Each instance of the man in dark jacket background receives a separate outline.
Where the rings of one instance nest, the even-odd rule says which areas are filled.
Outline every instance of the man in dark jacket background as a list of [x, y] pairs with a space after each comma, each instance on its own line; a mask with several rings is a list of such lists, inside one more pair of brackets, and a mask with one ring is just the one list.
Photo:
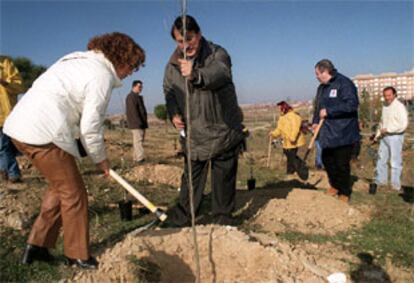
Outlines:
[[313, 121], [314, 126], [319, 123], [320, 119], [325, 119], [324, 123], [320, 131], [318, 139], [322, 148], [322, 158], [323, 164], [327, 172], [331, 188], [328, 189], [327, 194], [338, 197], [341, 201], [348, 202], [352, 191], [350, 175], [350, 163], [353, 145], [360, 140], [360, 136], [358, 122], [358, 106], [359, 104], [356, 87], [350, 79], [337, 72], [332, 62], [324, 58], [316, 64], [315, 69], [316, 78], [321, 83], [318, 88], [317, 99]]
[[[206, 40], [202, 35], [196, 20], [190, 16], [186, 16], [186, 42], [184, 42], [182, 16], [176, 19], [171, 30], [171, 35], [177, 45], [166, 67], [163, 84], [169, 118], [177, 129], [185, 133], [181, 135], [187, 137], [188, 124], [186, 120], [185, 103], [186, 92], [185, 85], [187, 79], [190, 93], [191, 151], [192, 180], [194, 191], [194, 206], [196, 214], [201, 202], [208, 171], [209, 163], [211, 163], [212, 193], [212, 211], [216, 223], [228, 225], [232, 223], [231, 215], [235, 206], [236, 180], [238, 161], [238, 156], [244, 136], [242, 130], [242, 114], [238, 104], [232, 77], [230, 57], [224, 48]], [[185, 161], [179, 203], [168, 212], [170, 222], [177, 226], [185, 226], [190, 224], [190, 212], [187, 159]], [[187, 60], [183, 59], [184, 43]], [[186, 159], [189, 154], [186, 149]]]
[[133, 138], [133, 160], [138, 163], [143, 163], [145, 159], [143, 144], [145, 137], [145, 131], [148, 127], [147, 117], [147, 113], [141, 93], [142, 92], [143, 84], [141, 80], [135, 80], [132, 84], [132, 90], [128, 95], [126, 99], [126, 115], [128, 127], [131, 130]]

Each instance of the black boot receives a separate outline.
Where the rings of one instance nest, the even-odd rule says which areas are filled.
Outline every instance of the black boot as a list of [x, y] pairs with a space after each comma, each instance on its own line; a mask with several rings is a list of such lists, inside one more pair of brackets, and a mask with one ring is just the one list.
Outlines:
[[91, 255], [88, 260], [74, 259], [67, 257], [65, 257], [67, 266], [68, 265], [74, 265], [81, 268], [86, 269], [97, 269], [99, 264], [97, 260], [93, 257]]
[[34, 261], [41, 261], [50, 262], [54, 260], [54, 258], [49, 252], [47, 248], [43, 247], [36, 246], [34, 245], [28, 244], [25, 249], [22, 259], [22, 264], [30, 264]]

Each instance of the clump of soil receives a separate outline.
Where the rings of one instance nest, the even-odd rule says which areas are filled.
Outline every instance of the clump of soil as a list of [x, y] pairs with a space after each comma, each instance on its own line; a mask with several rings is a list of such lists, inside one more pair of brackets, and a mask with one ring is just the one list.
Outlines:
[[356, 208], [342, 202], [333, 197], [326, 195], [322, 192], [314, 190], [306, 190], [294, 189], [287, 195], [286, 199], [274, 199], [269, 201], [266, 206], [258, 211], [254, 218], [253, 223], [259, 225], [263, 231], [277, 232], [278, 233], [286, 231], [298, 231], [304, 233], [322, 234], [331, 235], [338, 233], [336, 232], [347, 230], [354, 227], [360, 227], [363, 223], [369, 219], [368, 213], [363, 213]]
[[27, 189], [24, 184], [6, 185], [2, 184], [0, 186], [0, 227], [9, 227], [17, 230], [21, 230], [27, 226], [34, 211], [39, 207], [40, 203], [34, 194], [28, 194], [22, 199], [20, 192], [25, 189]]
[[[197, 226], [197, 232], [200, 256], [201, 276], [201, 282], [321, 282], [328, 274], [344, 268], [342, 272], [347, 272], [346, 267], [335, 259], [323, 267], [319, 266], [314, 257], [310, 256], [303, 250], [299, 251], [289, 244], [273, 238], [266, 242], [266, 234], [249, 236], [235, 228], [209, 225], [210, 226]], [[81, 282], [132, 282], [138, 278], [144, 282], [195, 282], [195, 265], [191, 228], [181, 230], [171, 229], [146, 232], [137, 236], [129, 235], [122, 241], [99, 257], [100, 265], [98, 271], [80, 272], [71, 280]]]
[[147, 165], [142, 165], [134, 167], [130, 172], [126, 175], [129, 179], [137, 181], [146, 181], [151, 183], [160, 184], [166, 184], [178, 188], [181, 183], [181, 177], [183, 173], [183, 169], [178, 167], [169, 165], [161, 164], [145, 164]]

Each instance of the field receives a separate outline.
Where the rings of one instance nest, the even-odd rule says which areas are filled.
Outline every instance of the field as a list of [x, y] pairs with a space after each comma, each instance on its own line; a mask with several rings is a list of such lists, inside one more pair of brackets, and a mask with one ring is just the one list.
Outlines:
[[[411, 195], [414, 190], [414, 141], [414, 123], [411, 122], [404, 148], [403, 194], [381, 187], [376, 195], [368, 195], [368, 184], [372, 181], [375, 147], [368, 144], [366, 131], [359, 160], [352, 163], [352, 172], [354, 184], [351, 202], [348, 206], [323, 193], [329, 185], [325, 173], [313, 169], [313, 153], [307, 161], [312, 170], [308, 182], [302, 182], [298, 177], [285, 175], [285, 159], [279, 146], [272, 148], [270, 169], [266, 167], [268, 148], [267, 134], [274, 122], [273, 109], [268, 107], [252, 107], [245, 110], [245, 123], [251, 132], [248, 142], [248, 152], [240, 156], [237, 186], [237, 207], [234, 215], [238, 224], [234, 227], [213, 225], [209, 214], [211, 199], [209, 182], [206, 187], [201, 213], [197, 220], [202, 282], [325, 282], [328, 275], [335, 272], [343, 272], [351, 282], [414, 282], [414, 200]], [[118, 184], [101, 176], [86, 158], [78, 162], [88, 190], [92, 253], [101, 263], [99, 270], [88, 272], [63, 265], [62, 239], [52, 252], [58, 259], [53, 265], [37, 262], [29, 266], [21, 266], [19, 262], [31, 226], [39, 210], [41, 196], [46, 186], [44, 180], [24, 157], [18, 157], [24, 174], [22, 184], [0, 184], [0, 282], [129, 282], [194, 282], [196, 274], [191, 229], [154, 228], [138, 234], [133, 231], [155, 219], [135, 201], [133, 221], [121, 221], [116, 203], [124, 199], [134, 200]], [[171, 207], [177, 199], [183, 159], [176, 155], [178, 134], [171, 126], [152, 119], [145, 143], [147, 162], [142, 165], [134, 165], [131, 159], [132, 138], [128, 130], [117, 127], [106, 130], [106, 142], [112, 167], [152, 202], [161, 207]], [[256, 190], [247, 190], [247, 180], [253, 176], [256, 180]], [[303, 148], [298, 155], [305, 154]]]

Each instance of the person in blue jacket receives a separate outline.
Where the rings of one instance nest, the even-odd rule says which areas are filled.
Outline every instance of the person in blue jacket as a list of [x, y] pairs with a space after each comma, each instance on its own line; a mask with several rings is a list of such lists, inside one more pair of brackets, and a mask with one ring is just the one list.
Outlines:
[[331, 187], [327, 190], [327, 194], [338, 197], [342, 202], [349, 202], [352, 191], [350, 165], [352, 154], [353, 145], [360, 140], [360, 136], [358, 122], [358, 107], [359, 103], [358, 99], [357, 90], [353, 82], [348, 78], [337, 72], [332, 62], [328, 59], [324, 59], [315, 64], [315, 71], [316, 77], [320, 83], [317, 92], [318, 100], [318, 104], [315, 110], [313, 120], [313, 126], [317, 125], [321, 119], [325, 119], [319, 134], [318, 140], [322, 149], [322, 158], [323, 164], [328, 175], [329, 181]]

